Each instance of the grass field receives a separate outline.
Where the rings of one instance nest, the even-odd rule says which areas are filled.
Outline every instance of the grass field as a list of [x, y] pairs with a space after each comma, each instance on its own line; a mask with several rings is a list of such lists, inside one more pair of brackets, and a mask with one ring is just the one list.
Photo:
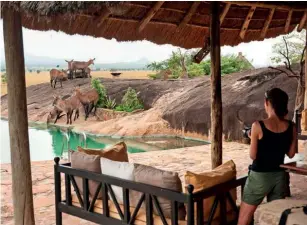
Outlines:
[[[27, 87], [33, 85], [43, 83], [50, 82], [50, 76], [48, 71], [45, 71], [38, 74], [36, 72], [30, 73], [26, 73], [26, 85]], [[148, 74], [153, 73], [152, 71], [118, 71], [123, 73], [119, 77], [114, 79], [148, 79]], [[112, 78], [112, 76], [109, 71], [92, 71], [92, 73], [91, 74], [93, 78], [103, 77], [104, 78]], [[6, 83], [1, 84], [1, 96], [5, 94], [7, 94], [7, 88]]]

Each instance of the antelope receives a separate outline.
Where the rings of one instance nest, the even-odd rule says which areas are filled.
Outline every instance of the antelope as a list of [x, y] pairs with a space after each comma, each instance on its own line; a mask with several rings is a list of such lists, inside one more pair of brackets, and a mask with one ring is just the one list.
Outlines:
[[72, 124], [72, 115], [75, 109], [75, 113], [74, 122], [79, 116], [79, 111], [80, 103], [79, 99], [75, 96], [71, 96], [70, 98], [62, 100], [59, 96], [54, 96], [54, 100], [52, 104], [56, 109], [56, 110], [60, 111], [65, 112], [67, 116], [67, 120], [66, 124]]
[[84, 69], [86, 70], [84, 70], [87, 75], [87, 77], [91, 78], [91, 70], [88, 66], [87, 68]]
[[70, 74], [69, 79], [72, 79], [72, 75], [73, 71], [72, 68], [72, 64], [74, 60], [74, 59], [70, 61], [66, 60], [65, 60], [68, 64], [68, 66], [69, 76]]
[[97, 103], [99, 99], [99, 95], [97, 91], [98, 90], [93, 89], [83, 93], [79, 90], [81, 89], [76, 87], [75, 89], [74, 87], [74, 94], [80, 101], [84, 108], [85, 114], [85, 120], [88, 118], [89, 114], [95, 106], [94, 112], [94, 116], [95, 115], [97, 107]]
[[[67, 79], [67, 72], [64, 70], [61, 71], [56, 69], [51, 69], [50, 72], [50, 81], [51, 87], [55, 88], [57, 81], [61, 81], [60, 82], [62, 88], [62, 81]], [[53, 84], [54, 82], [54, 86]]]
[[60, 109], [58, 109], [55, 105], [53, 109], [52, 110], [52, 111], [49, 112], [47, 119], [47, 125], [50, 121], [50, 120], [54, 118], [55, 117], [54, 125], [56, 123], [58, 119], [65, 115], [66, 114], [62, 114], [63, 111]]
[[[65, 115], [66, 114], [61, 115], [63, 111], [56, 106], [55, 105], [51, 112], [49, 112], [47, 119], [47, 125], [50, 121], [50, 120], [54, 118], [55, 117], [54, 125], [56, 123], [58, 119]], [[71, 97], [71, 95], [66, 95], [62, 97], [62, 100], [64, 100]]]
[[84, 70], [92, 64], [94, 65], [94, 62], [95, 58], [93, 59], [91, 59], [86, 62], [80, 61], [71, 61], [71, 69], [72, 71], [76, 71], [78, 69]]

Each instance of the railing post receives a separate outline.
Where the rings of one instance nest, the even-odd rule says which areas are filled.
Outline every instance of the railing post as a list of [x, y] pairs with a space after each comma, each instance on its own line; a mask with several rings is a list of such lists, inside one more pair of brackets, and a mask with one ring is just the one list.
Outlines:
[[188, 185], [187, 187], [188, 195], [187, 212], [187, 225], [194, 225], [194, 209], [193, 194], [194, 186], [192, 185]]
[[223, 193], [219, 195], [220, 209], [220, 223], [223, 224], [227, 224], [227, 214], [226, 197], [225, 193]]
[[62, 225], [62, 214], [60, 210], [59, 209], [59, 204], [61, 201], [61, 173], [57, 171], [59, 164], [60, 159], [61, 158], [58, 157], [54, 158], [55, 163], [54, 168], [54, 175], [55, 193], [55, 203], [56, 221], [56, 225]]
[[69, 206], [73, 205], [72, 204], [71, 188], [71, 184], [70, 177], [68, 174], [65, 174], [65, 187], [66, 203]]

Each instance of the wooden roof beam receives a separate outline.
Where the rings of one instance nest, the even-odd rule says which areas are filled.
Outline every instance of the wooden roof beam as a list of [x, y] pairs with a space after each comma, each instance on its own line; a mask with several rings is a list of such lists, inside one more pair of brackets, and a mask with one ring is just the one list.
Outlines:
[[158, 1], [160, 2], [156, 2], [154, 6], [150, 9], [146, 16], [144, 17], [140, 23], [138, 30], [140, 32], [142, 31], [154, 16], [161, 7], [163, 5], [164, 1]]
[[246, 17], [240, 32], [240, 36], [243, 41], [244, 38], [249, 25], [251, 19], [255, 11], [256, 7], [257, 6], [252, 6], [249, 11]]
[[288, 15], [285, 26], [285, 33], [288, 33], [289, 31], [290, 26], [291, 22], [291, 18], [292, 16], [293, 10], [289, 10]]
[[226, 15], [228, 12], [231, 6], [231, 3], [226, 3], [226, 4], [220, 17], [220, 25], [222, 25], [224, 18], [225, 20]]
[[98, 20], [101, 21], [97, 24], [97, 28], [101, 26], [107, 18], [111, 15], [111, 11], [106, 8], [107, 9], [104, 9], [102, 13], [99, 17]]
[[278, 4], [269, 3], [263, 2], [259, 2], [241, 1], [225, 1], [225, 3], [230, 3], [234, 5], [243, 6], [250, 6], [250, 7], [254, 6], [260, 8], [268, 8], [272, 9], [272, 8], [289, 11], [289, 10], [298, 11], [305, 11], [305, 9], [303, 8], [295, 7], [291, 7], [287, 5], [278, 3]]
[[301, 32], [304, 27], [305, 27], [307, 15], [307, 11], [306, 13], [305, 11], [300, 21], [299, 25], [297, 29], [298, 32]]
[[265, 22], [263, 29], [262, 29], [260, 37], [264, 39], [265, 37], [271, 22], [275, 12], [275, 11], [274, 7], [273, 9], [271, 9], [269, 14]]
[[190, 8], [188, 12], [184, 17], [180, 24], [179, 23], [178, 29], [180, 29], [184, 27], [191, 19], [193, 15], [196, 11], [198, 6], [199, 6], [200, 2], [194, 2]]

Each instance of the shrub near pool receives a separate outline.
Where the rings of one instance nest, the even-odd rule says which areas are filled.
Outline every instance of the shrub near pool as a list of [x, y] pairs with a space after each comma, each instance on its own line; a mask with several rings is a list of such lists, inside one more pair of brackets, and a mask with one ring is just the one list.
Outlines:
[[92, 79], [91, 84], [92, 88], [96, 89], [98, 93], [99, 97], [99, 99], [97, 105], [98, 108], [102, 108], [105, 107], [108, 99], [107, 98], [107, 94], [106, 89], [102, 83], [101, 85], [101, 82], [97, 79]]
[[120, 104], [116, 106], [116, 104], [115, 99], [112, 100], [111, 98], [107, 96], [107, 91], [103, 84], [97, 79], [92, 79], [91, 83], [92, 87], [92, 88], [96, 89], [99, 95], [98, 108], [102, 108], [113, 109], [115, 108], [116, 111], [119, 111], [132, 112], [138, 109], [143, 109], [144, 107], [140, 100], [138, 98], [138, 93], [133, 88], [129, 87], [126, 92], [122, 99], [121, 104]]
[[138, 98], [138, 94], [135, 90], [130, 87], [129, 87], [127, 91], [123, 97], [122, 99], [122, 103], [115, 108], [117, 111], [121, 111], [132, 112], [135, 110], [139, 109], [143, 109], [144, 107], [140, 100]]

